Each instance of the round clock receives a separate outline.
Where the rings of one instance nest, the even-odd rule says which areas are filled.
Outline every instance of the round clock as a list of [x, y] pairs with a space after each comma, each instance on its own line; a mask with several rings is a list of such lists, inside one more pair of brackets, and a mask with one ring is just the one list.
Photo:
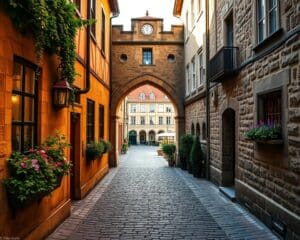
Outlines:
[[141, 29], [141, 32], [145, 35], [150, 35], [153, 31], [153, 27], [149, 24], [144, 24]]

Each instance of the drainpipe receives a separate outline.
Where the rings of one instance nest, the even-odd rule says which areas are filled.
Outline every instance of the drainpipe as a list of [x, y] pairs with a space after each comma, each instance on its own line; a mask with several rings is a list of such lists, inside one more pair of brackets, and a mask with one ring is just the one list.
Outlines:
[[[86, 31], [86, 59], [85, 74], [86, 84], [85, 88], [77, 91], [76, 93], [79, 94], [85, 94], [89, 92], [90, 88], [90, 46], [91, 32], [91, 27], [88, 23]], [[87, 19], [90, 20], [91, 14], [91, 2], [89, 1], [87, 1]]]
[[209, 70], [210, 72], [209, 65], [210, 45], [209, 40], [210, 42], [209, 33], [209, 0], [206, 0], [205, 6], [206, 10], [206, 17], [205, 21], [206, 21], [205, 25], [206, 39], [206, 120], [207, 126], [206, 130], [207, 142], [207, 149], [206, 168], [206, 175], [208, 180], [210, 180], [210, 170], [209, 172], [210, 166], [210, 93]]

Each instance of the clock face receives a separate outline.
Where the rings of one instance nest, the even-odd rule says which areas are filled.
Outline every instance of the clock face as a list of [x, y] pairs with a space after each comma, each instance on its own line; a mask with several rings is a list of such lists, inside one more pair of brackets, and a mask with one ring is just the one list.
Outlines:
[[144, 35], [149, 35], [153, 32], [153, 28], [150, 24], [146, 24], [142, 26], [141, 31]]

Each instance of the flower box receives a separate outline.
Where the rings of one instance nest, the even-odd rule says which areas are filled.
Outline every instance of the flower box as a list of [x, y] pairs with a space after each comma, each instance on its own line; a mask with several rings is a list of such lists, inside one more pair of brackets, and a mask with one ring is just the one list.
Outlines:
[[282, 145], [284, 143], [283, 139], [275, 139], [265, 140], [255, 139], [245, 138], [245, 140], [252, 141], [258, 143], [264, 144], [275, 145]]

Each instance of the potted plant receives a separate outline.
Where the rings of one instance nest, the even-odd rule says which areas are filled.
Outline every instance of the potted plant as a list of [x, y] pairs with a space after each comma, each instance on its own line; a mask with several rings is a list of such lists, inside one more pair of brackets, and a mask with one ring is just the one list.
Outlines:
[[95, 142], [93, 141], [88, 144], [87, 143], [86, 150], [86, 156], [87, 160], [94, 160], [99, 158], [104, 153], [105, 147], [103, 141]]
[[110, 142], [107, 140], [101, 139], [100, 142], [102, 142], [104, 147], [103, 152], [103, 154], [106, 153], [110, 152], [112, 150], [112, 146]]
[[168, 163], [170, 167], [173, 167], [175, 163], [174, 159], [174, 155], [176, 150], [176, 145], [174, 144], [164, 144], [163, 146], [162, 144], [162, 149], [163, 153], [167, 156]]
[[124, 154], [126, 154], [128, 150], [128, 145], [125, 141], [122, 145], [121, 149], [121, 153]]
[[250, 128], [245, 134], [245, 138], [248, 140], [252, 140], [257, 142], [274, 143], [282, 143], [282, 133], [281, 126], [279, 125], [274, 124], [270, 123], [264, 124], [266, 123], [262, 122], [261, 123], [257, 125]]
[[10, 177], [4, 181], [10, 206], [15, 209], [24, 207], [41, 198], [51, 193], [54, 189], [58, 187], [58, 179], [69, 172], [71, 164], [67, 162], [64, 153], [64, 148], [70, 145], [66, 143], [65, 138], [62, 134], [58, 134], [53, 137], [47, 138], [44, 144], [34, 149], [30, 149], [26, 154], [18, 152], [13, 152], [8, 160], [8, 164], [10, 172]]
[[190, 157], [190, 161], [192, 168], [192, 172], [194, 177], [200, 178], [201, 176], [202, 163], [204, 156], [203, 158], [203, 153], [201, 148], [201, 144], [199, 138], [199, 136], [195, 136], [194, 139], [191, 151]]
[[190, 134], [186, 134], [182, 136], [181, 135], [180, 142], [179, 152], [180, 158], [180, 167], [184, 170], [188, 170], [191, 174], [192, 168], [189, 159], [190, 159], [190, 155], [193, 143], [193, 136]]

